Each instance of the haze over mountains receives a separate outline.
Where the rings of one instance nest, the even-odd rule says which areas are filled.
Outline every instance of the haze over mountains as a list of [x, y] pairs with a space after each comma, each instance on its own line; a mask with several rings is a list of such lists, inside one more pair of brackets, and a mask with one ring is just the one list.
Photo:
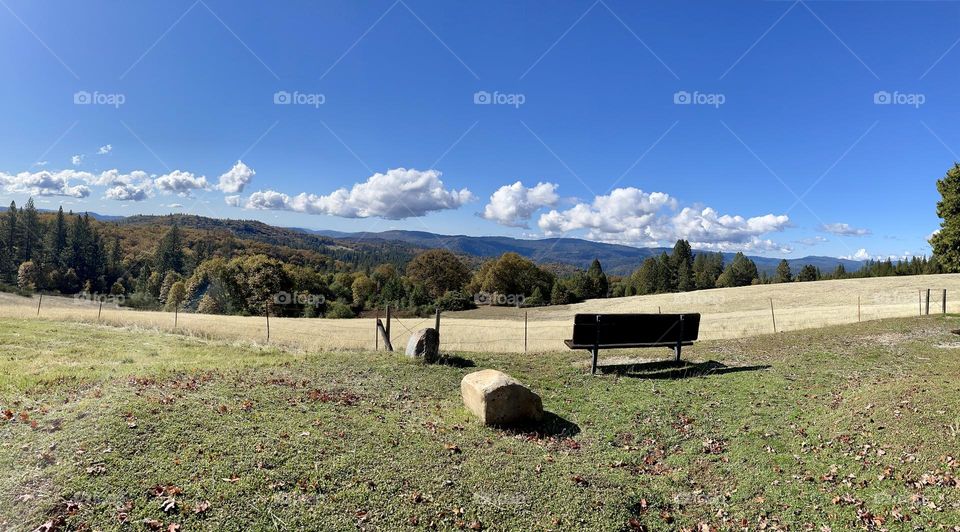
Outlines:
[[[361, 252], [370, 245], [375, 243], [412, 256], [419, 250], [444, 247], [458, 253], [481, 258], [498, 256], [507, 252], [515, 252], [540, 264], [556, 264], [586, 269], [594, 258], [600, 259], [606, 273], [626, 276], [639, 266], [645, 258], [665, 252], [670, 252], [671, 248], [642, 248], [597, 242], [574, 238], [521, 239], [499, 236], [441, 235], [427, 232], [396, 230], [380, 232], [364, 232], [348, 233], [336, 231], [277, 227], [255, 220], [218, 219], [192, 215], [140, 215], [121, 217], [89, 213], [96, 219], [109, 223], [141, 225], [145, 224], [168, 225], [175, 223], [189, 228], [226, 231], [239, 238], [250, 239], [272, 244], [323, 252], [333, 247], [344, 246]], [[825, 272], [833, 271], [840, 263], [850, 272], [859, 269], [864, 262], [823, 256], [809, 256], [787, 259], [794, 272], [809, 263]], [[761, 272], [773, 273], [780, 259], [767, 257], [750, 256]], [[734, 253], [724, 253], [726, 260], [731, 260]]]

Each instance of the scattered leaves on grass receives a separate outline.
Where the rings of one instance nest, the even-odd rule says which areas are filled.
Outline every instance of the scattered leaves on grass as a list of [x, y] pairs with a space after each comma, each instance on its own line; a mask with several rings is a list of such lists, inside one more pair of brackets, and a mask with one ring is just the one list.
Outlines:
[[451, 454], [457, 454], [461, 453], [461, 450], [459, 446], [455, 444], [451, 443], [445, 443], [443, 448]]
[[360, 398], [358, 395], [348, 391], [342, 390], [328, 391], [315, 389], [308, 392], [307, 397], [311, 402], [332, 403], [344, 406], [353, 406], [360, 402]]
[[243, 401], [241, 405], [241, 409], [246, 412], [247, 412], [251, 411], [254, 405], [254, 403], [248, 399]]
[[584, 488], [589, 486], [589, 482], [581, 475], [575, 475], [571, 477], [572, 482], [578, 486]]
[[151, 530], [161, 530], [163, 527], [163, 522], [155, 519], [150, 518], [146, 518], [142, 521], [144, 525]]

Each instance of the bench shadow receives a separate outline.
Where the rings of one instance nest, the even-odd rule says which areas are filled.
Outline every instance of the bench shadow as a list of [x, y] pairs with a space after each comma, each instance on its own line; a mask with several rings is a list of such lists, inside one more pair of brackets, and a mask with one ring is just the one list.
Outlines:
[[578, 425], [558, 415], [548, 411], [544, 411], [542, 420], [537, 423], [531, 423], [522, 425], [498, 426], [497, 428], [501, 430], [508, 435], [521, 436], [531, 439], [572, 437], [580, 433], [581, 429]]
[[439, 365], [443, 365], [458, 368], [469, 368], [476, 367], [476, 365], [472, 360], [457, 356], [441, 356], [440, 360], [436, 363]]
[[695, 363], [687, 361], [679, 361], [667, 360], [643, 363], [597, 366], [597, 372], [604, 374], [615, 374], [632, 378], [658, 380], [671, 380], [750, 371], [756, 371], [770, 368], [770, 365], [737, 366], [729, 366], [712, 360], [699, 363]]

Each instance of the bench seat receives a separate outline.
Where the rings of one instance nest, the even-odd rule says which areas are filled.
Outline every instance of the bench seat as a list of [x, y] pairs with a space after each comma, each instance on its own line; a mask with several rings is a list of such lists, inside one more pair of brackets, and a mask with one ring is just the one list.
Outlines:
[[574, 316], [573, 338], [563, 341], [568, 348], [589, 350], [592, 354], [591, 373], [596, 373], [599, 349], [617, 349], [667, 347], [674, 349], [676, 361], [680, 360], [682, 347], [692, 345], [698, 338], [700, 319], [700, 313], [688, 314], [578, 314]]

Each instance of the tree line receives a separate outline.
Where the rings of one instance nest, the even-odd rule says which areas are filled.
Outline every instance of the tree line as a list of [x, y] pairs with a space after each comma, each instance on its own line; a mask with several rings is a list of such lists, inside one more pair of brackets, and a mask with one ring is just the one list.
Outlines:
[[525, 306], [564, 305], [588, 299], [689, 291], [767, 283], [799, 282], [855, 277], [938, 273], [945, 270], [936, 258], [917, 257], [907, 261], [869, 261], [857, 272], [847, 272], [842, 265], [827, 273], [809, 264], [794, 273], [785, 259], [771, 276], [761, 272], [750, 258], [738, 252], [728, 264], [721, 253], [694, 252], [687, 240], [678, 240], [671, 252], [647, 258], [628, 276], [608, 276], [596, 258], [586, 270], [569, 271], [537, 264], [513, 252], [480, 262], [439, 248], [423, 251], [404, 262], [394, 260], [373, 264], [366, 253], [363, 263], [349, 263], [314, 251], [294, 250], [284, 246], [218, 236], [206, 229], [185, 231], [175, 223], [167, 229], [136, 238], [136, 231], [98, 222], [86, 214], [65, 213], [61, 207], [55, 214], [39, 213], [31, 199], [19, 209], [14, 202], [0, 218], [0, 286], [25, 293], [40, 291], [64, 294], [109, 295], [132, 307], [224, 314], [349, 318], [391, 304], [395, 309], [422, 315], [435, 310], [466, 310], [482, 304]]

